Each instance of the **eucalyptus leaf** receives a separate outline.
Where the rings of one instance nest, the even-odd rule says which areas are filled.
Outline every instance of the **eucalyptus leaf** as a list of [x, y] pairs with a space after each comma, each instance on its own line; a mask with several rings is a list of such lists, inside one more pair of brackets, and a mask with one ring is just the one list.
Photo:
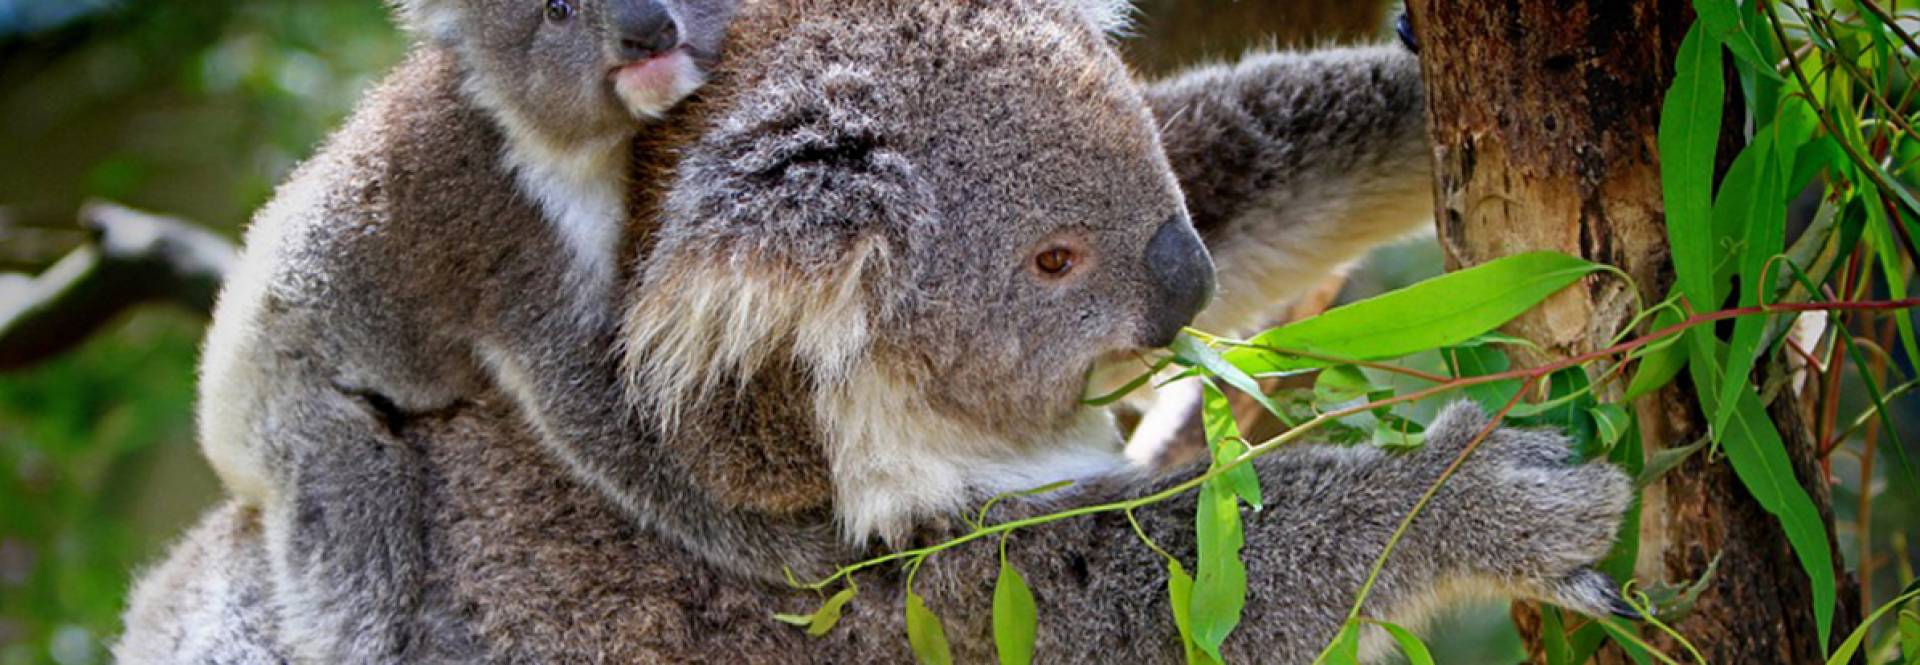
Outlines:
[[1920, 597], [1920, 580], [1909, 586], [1899, 596], [1875, 609], [1832, 653], [1827, 661], [1828, 665], [1846, 665], [1852, 661], [1861, 644], [1866, 638], [1871, 627], [1885, 614], [1908, 602]]
[[[1821, 644], [1829, 643], [1837, 591], [1830, 546], [1824, 522], [1812, 500], [1798, 482], [1786, 452], [1785, 445], [1757, 394], [1749, 385], [1736, 393], [1735, 411], [1724, 430], [1713, 433], [1744, 486], [1766, 510], [1776, 516], [1811, 583], [1815, 616]], [[1707, 412], [1715, 410], [1724, 347], [1707, 335], [1690, 333], [1691, 355], [1689, 366]]]
[[1416, 635], [1404, 628], [1394, 624], [1377, 620], [1374, 624], [1385, 630], [1396, 643], [1410, 665], [1434, 665], [1435, 661], [1427, 647]]
[[[1474, 347], [1455, 347], [1444, 350], [1442, 354], [1455, 378], [1464, 378], [1486, 376], [1507, 371], [1511, 363], [1504, 353], [1492, 347], [1478, 346]], [[1469, 386], [1463, 391], [1487, 413], [1497, 412], [1508, 404], [1524, 384], [1519, 378]]]
[[1335, 364], [1283, 353], [1289, 351], [1356, 360], [1382, 360], [1463, 343], [1494, 330], [1600, 267], [1584, 260], [1553, 252], [1534, 252], [1505, 257], [1352, 304], [1260, 334], [1246, 347], [1235, 348], [1222, 355], [1228, 362], [1254, 375]]
[[1194, 581], [1178, 560], [1168, 559], [1168, 589], [1170, 606], [1174, 619], [1189, 665], [1197, 665], [1214, 662], [1206, 653], [1199, 648], [1193, 637], [1190, 609]]
[[[1660, 389], [1669, 384], [1685, 366], [1688, 355], [1686, 347], [1678, 343], [1678, 334], [1672, 342], [1658, 343], [1658, 347], [1641, 356], [1628, 387], [1622, 397], [1622, 401], [1631, 401]], [[1681, 320], [1680, 315], [1669, 308], [1660, 311], [1654, 315], [1650, 329], [1657, 331], [1679, 324]]]
[[1366, 396], [1379, 389], [1374, 386], [1360, 369], [1351, 365], [1339, 365], [1323, 369], [1317, 377], [1314, 388], [1316, 402], [1325, 407], [1340, 404]]
[[1417, 449], [1425, 444], [1425, 432], [1423, 427], [1405, 418], [1392, 417], [1379, 421], [1374, 431], [1372, 442], [1374, 446], [1389, 449]]
[[806, 632], [811, 636], [818, 637], [830, 632], [841, 618], [844, 606], [856, 596], [856, 589], [848, 586], [832, 596], [814, 613], [807, 615], [775, 614], [774, 618], [779, 621], [793, 625], [806, 627]]
[[1235, 492], [1221, 477], [1204, 483], [1201, 487], [1196, 515], [1197, 529], [1197, 567], [1189, 615], [1195, 641], [1207, 655], [1218, 661], [1223, 660], [1220, 649], [1228, 636], [1238, 625], [1246, 599], [1246, 571], [1240, 554], [1245, 540]]
[[909, 591], [907, 596], [906, 617], [906, 626], [910, 645], [920, 663], [924, 665], [951, 665], [952, 661], [951, 650], [943, 628], [940, 619], [927, 608], [923, 598], [916, 593]]
[[1569, 641], [1559, 609], [1554, 607], [1543, 607], [1540, 611], [1541, 624], [1540, 633], [1540, 641], [1546, 665], [1581, 665], [1576, 661], [1573, 648]]
[[1710, 587], [1717, 574], [1718, 565], [1724, 552], [1715, 556], [1699, 577], [1689, 584], [1682, 586], [1678, 586], [1657, 582], [1649, 585], [1644, 592], [1653, 606], [1657, 619], [1664, 623], [1674, 623], [1685, 619], [1691, 612], [1703, 592]]
[[1773, 72], [1774, 64], [1762, 55], [1758, 42], [1750, 31], [1743, 27], [1739, 3], [1734, 0], [1694, 0], [1693, 4], [1700, 24], [1705, 24], [1715, 39], [1724, 44], [1745, 64], [1743, 71], [1751, 70], [1754, 74], [1778, 79], [1779, 75]]
[[1589, 412], [1597, 429], [1598, 439], [1604, 449], [1610, 450], [1624, 438], [1633, 425], [1633, 418], [1624, 408], [1616, 404], [1602, 404], [1590, 408]]
[[1909, 608], [1900, 613], [1897, 625], [1901, 649], [1905, 656], [1905, 663], [1912, 665], [1920, 662], [1920, 610]]
[[[1710, 297], [1713, 292], [1714, 245], [1711, 238], [1713, 184], [1716, 150], [1720, 133], [1724, 91], [1719, 42], [1705, 18], [1697, 21], [1683, 38], [1676, 60], [1676, 75], [1663, 100], [1657, 141], [1668, 234], [1680, 291], [1697, 307], [1715, 307], [1719, 301]], [[1715, 0], [1702, 0], [1716, 6]]]
[[[1238, 459], [1249, 450], [1238, 428], [1225, 393], [1208, 380], [1203, 386], [1203, 422], [1209, 449], [1212, 453], [1214, 466], [1222, 466]], [[1245, 501], [1256, 510], [1264, 509], [1264, 505], [1257, 474], [1252, 464], [1244, 464], [1225, 473], [1221, 477], [1241, 500]]]
[[994, 592], [992, 617], [996, 650], [1000, 664], [1026, 665], [1032, 662], [1037, 635], [1037, 609], [1032, 591], [1018, 571], [1003, 558]]
[[1201, 341], [1189, 334], [1183, 333], [1176, 338], [1172, 349], [1179, 360], [1198, 367], [1249, 396], [1283, 423], [1290, 427], [1299, 425], [1282, 408], [1267, 396], [1256, 380], [1240, 367], [1226, 360]]
[[1682, 463], [1693, 454], [1706, 447], [1711, 439], [1703, 438], [1685, 446], [1660, 450], [1648, 458], [1645, 467], [1636, 479], [1636, 487], [1643, 488], [1648, 486]]

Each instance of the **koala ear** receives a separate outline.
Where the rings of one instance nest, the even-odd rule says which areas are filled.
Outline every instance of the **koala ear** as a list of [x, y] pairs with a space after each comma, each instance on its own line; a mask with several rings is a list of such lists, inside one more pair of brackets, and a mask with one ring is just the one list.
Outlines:
[[889, 249], [877, 240], [861, 241], [834, 266], [808, 271], [743, 252], [667, 239], [649, 257], [634, 300], [625, 317], [624, 362], [630, 397], [671, 431], [683, 414], [699, 410], [702, 400], [750, 385], [758, 372], [774, 363], [802, 370], [817, 387], [837, 385], [856, 368], [869, 349], [869, 300], [865, 283], [888, 262]]
[[1095, 28], [1107, 34], [1124, 35], [1133, 28], [1136, 9], [1131, 0], [1072, 0], [1079, 5], [1079, 10]]
[[404, 29], [422, 38], [444, 45], [454, 43], [461, 29], [463, 8], [459, 0], [389, 0], [397, 20]]

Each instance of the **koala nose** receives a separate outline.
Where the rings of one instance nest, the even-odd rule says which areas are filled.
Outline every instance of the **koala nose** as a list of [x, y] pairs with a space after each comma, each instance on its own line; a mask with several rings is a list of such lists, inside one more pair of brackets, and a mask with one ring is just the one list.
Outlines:
[[1215, 285], [1215, 271], [1209, 255], [1193, 227], [1184, 214], [1175, 216], [1161, 226], [1147, 244], [1145, 256], [1149, 271], [1156, 282], [1158, 301], [1151, 306], [1141, 344], [1148, 347], [1164, 347], [1170, 345], [1181, 329], [1189, 324], [1212, 301]]
[[619, 40], [619, 50], [621, 58], [634, 62], [650, 59], [679, 45], [679, 30], [673, 18], [663, 3], [656, 0], [616, 0], [613, 4], [613, 26]]

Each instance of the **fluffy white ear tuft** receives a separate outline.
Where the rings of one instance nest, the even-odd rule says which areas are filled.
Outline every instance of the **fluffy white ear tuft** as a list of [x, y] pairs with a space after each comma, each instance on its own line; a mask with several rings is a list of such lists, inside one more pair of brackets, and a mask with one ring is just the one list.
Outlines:
[[871, 242], [856, 250], [830, 280], [816, 280], [761, 266], [749, 257], [718, 260], [675, 257], [650, 270], [644, 294], [627, 313], [625, 361], [630, 397], [654, 413], [666, 431], [677, 428], [681, 416], [709, 398], [726, 384], [742, 390], [762, 367], [778, 356], [785, 356], [820, 382], [836, 384], [868, 349], [867, 306], [860, 286], [866, 270], [886, 261], [884, 247]]
[[390, 0], [398, 21], [403, 28], [423, 38], [443, 44], [450, 44], [456, 41], [461, 31], [461, 16], [463, 9], [459, 0]]
[[1136, 10], [1131, 0], [1075, 0], [1080, 6], [1080, 10], [1097, 29], [1109, 34], [1124, 34], [1133, 27]]

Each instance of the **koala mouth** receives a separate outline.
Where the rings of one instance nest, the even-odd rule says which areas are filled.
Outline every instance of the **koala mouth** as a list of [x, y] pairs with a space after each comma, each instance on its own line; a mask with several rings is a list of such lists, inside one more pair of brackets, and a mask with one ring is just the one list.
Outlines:
[[705, 83], [705, 76], [693, 55], [684, 48], [677, 48], [647, 59], [626, 64], [613, 70], [610, 77], [615, 93], [630, 114], [637, 119], [657, 119]]
[[1104, 353], [1097, 357], [1087, 371], [1084, 391], [1083, 402], [1091, 404], [1095, 402], [1104, 403], [1125, 389], [1128, 394], [1144, 386], [1132, 384], [1142, 376], [1153, 370], [1153, 359], [1145, 349], [1122, 349]]

